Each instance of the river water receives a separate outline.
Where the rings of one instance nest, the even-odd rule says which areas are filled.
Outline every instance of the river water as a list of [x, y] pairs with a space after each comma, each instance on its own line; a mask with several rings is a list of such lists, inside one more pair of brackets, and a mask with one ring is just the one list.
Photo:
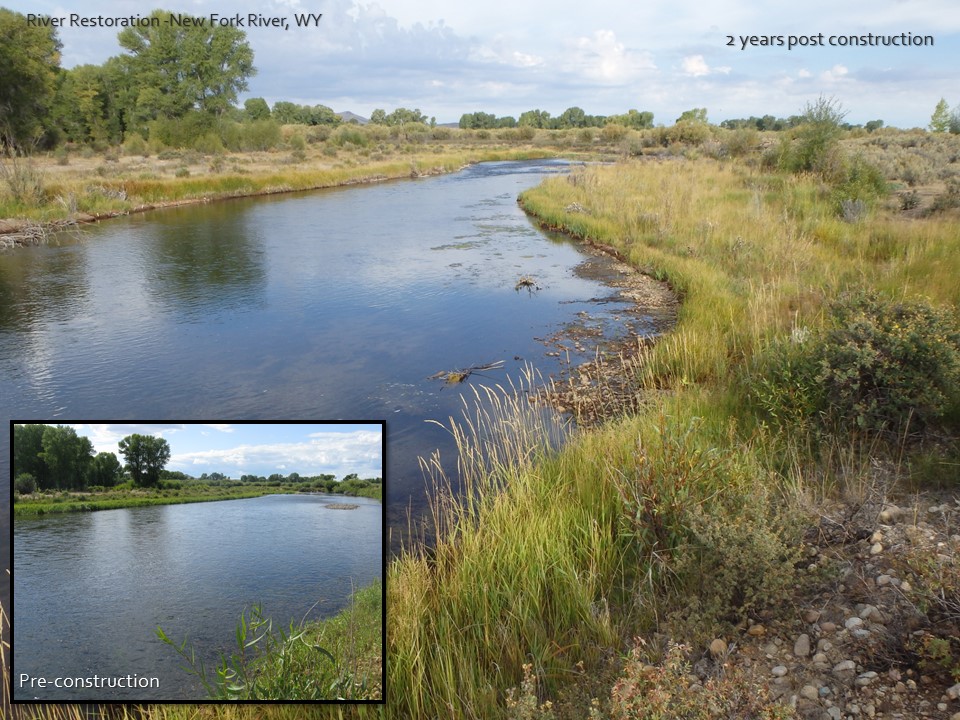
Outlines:
[[[251, 499], [123, 509], [16, 520], [14, 531], [15, 566], [13, 688], [15, 700], [204, 700], [203, 686], [179, 667], [184, 661], [154, 634], [159, 625], [178, 644], [186, 639], [204, 662], [212, 681], [219, 653], [236, 653], [235, 624], [256, 603], [279, 626], [289, 627], [289, 621], [330, 616], [343, 608], [351, 593], [382, 576], [382, 505], [371, 499], [348, 499], [357, 509], [328, 509], [327, 504], [345, 501], [342, 496], [304, 495], [274, 495]], [[68, 685], [78, 678], [95, 683], [94, 677], [157, 679], [157, 687], [128, 689], [31, 687], [30, 683], [20, 684], [22, 674]]]
[[[546, 377], [594, 355], [596, 345], [569, 343], [561, 353], [550, 339], [589, 323], [597, 343], [630, 333], [655, 334], [658, 319], [627, 313], [628, 303], [596, 277], [598, 257], [589, 258], [574, 241], [542, 233], [515, 203], [518, 193], [550, 175], [568, 173], [569, 166], [561, 161], [483, 163], [454, 174], [367, 186], [211, 203], [118, 218], [63, 237], [55, 244], [0, 254], [0, 404], [9, 420], [90, 421], [387, 420], [386, 487], [388, 522], [394, 547], [408, 520], [425, 515], [425, 481], [417, 459], [437, 451], [454, 466], [450, 433], [430, 422], [461, 415], [460, 390], [430, 376], [447, 371], [502, 361], [502, 367], [470, 376], [469, 382], [490, 385], [519, 377], [529, 365]], [[0, 494], [9, 492], [9, 436], [0, 446]], [[523, 276], [534, 278], [536, 288], [516, 288]], [[0, 557], [10, 553], [0, 532]], [[581, 272], [588, 259], [595, 269]], [[0, 602], [8, 603], [0, 582]]]

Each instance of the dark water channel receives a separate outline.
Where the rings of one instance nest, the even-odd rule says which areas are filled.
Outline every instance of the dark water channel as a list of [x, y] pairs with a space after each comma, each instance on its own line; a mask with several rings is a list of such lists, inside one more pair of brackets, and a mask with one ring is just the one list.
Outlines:
[[[386, 476], [388, 523], [397, 533], [425, 510], [425, 482], [416, 458], [438, 450], [453, 462], [449, 434], [426, 419], [444, 420], [461, 412], [460, 390], [430, 378], [431, 374], [503, 360], [502, 368], [469, 378], [471, 383], [503, 383], [530, 364], [546, 377], [561, 370], [565, 362], [592, 359], [595, 344], [559, 353], [549, 339], [589, 323], [600, 342], [628, 333], [655, 333], [656, 318], [626, 314], [627, 303], [599, 279], [595, 257], [589, 274], [581, 270], [588, 257], [570, 240], [541, 233], [516, 205], [517, 194], [549, 175], [569, 172], [562, 161], [484, 163], [450, 175], [361, 187], [213, 203], [130, 216], [90, 227], [53, 245], [0, 254], [0, 404], [7, 419], [56, 421], [105, 420], [387, 420]], [[0, 455], [0, 494], [9, 492], [9, 438], [4, 434]], [[516, 290], [521, 276], [533, 277], [539, 290]]]

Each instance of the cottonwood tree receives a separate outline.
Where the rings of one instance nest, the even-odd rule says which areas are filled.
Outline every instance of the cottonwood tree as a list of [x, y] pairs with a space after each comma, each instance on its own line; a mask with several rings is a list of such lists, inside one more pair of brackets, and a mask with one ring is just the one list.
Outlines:
[[173, 13], [156, 9], [150, 16], [160, 19], [158, 26], [127, 28], [118, 34], [119, 44], [129, 53], [123, 61], [140, 90], [136, 101], [138, 112], [142, 118], [179, 117], [192, 110], [220, 116], [234, 106], [239, 92], [247, 89], [247, 79], [255, 74], [252, 51], [243, 31], [235, 27], [214, 26], [207, 22], [182, 27], [166, 21]]
[[25, 15], [0, 7], [0, 149], [7, 151], [28, 148], [41, 139], [45, 130], [45, 122], [55, 90], [60, 61], [61, 44], [53, 27], [29, 26]]
[[126, 461], [125, 467], [133, 479], [136, 486], [153, 487], [158, 486], [160, 474], [170, 457], [170, 446], [164, 438], [137, 434], [132, 434], [122, 439], [119, 443], [119, 448]]
[[81, 489], [86, 486], [87, 478], [93, 455], [93, 446], [89, 438], [77, 435], [76, 430], [68, 426], [46, 426], [42, 439], [42, 451], [39, 456], [47, 466], [53, 487], [64, 489]]

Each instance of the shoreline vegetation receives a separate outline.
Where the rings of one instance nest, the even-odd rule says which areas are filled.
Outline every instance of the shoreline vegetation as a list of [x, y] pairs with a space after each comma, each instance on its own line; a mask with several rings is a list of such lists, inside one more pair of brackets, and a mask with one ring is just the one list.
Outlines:
[[960, 593], [956, 503], [960, 450], [960, 136], [920, 131], [841, 129], [836, 107], [821, 99], [795, 128], [779, 133], [724, 129], [698, 122], [626, 133], [616, 140], [572, 133], [560, 156], [579, 143], [595, 158], [617, 158], [617, 164], [585, 167], [524, 192], [520, 203], [539, 222], [615, 250], [632, 266], [669, 284], [681, 298], [677, 327], [622, 367], [623, 403], [555, 449], [552, 430], [519, 393], [492, 394], [465, 402], [463, 420], [449, 425], [459, 444], [461, 478], [447, 478], [430, 462], [435, 543], [429, 548], [411, 544], [390, 562], [387, 573], [387, 705], [383, 707], [151, 706], [149, 718], [488, 718], [539, 720], [662, 717], [802, 718], [872, 706], [877, 717], [920, 718], [920, 708], [956, 707], [950, 692], [960, 678], [960, 642], [955, 631]]
[[[254, 498], [272, 494], [315, 493], [292, 484], [280, 486], [265, 486], [253, 484], [245, 484], [234, 487], [196, 484], [179, 489], [164, 489], [106, 490], [90, 492], [65, 491], [49, 495], [41, 493], [17, 497], [14, 503], [14, 519], [72, 512], [86, 512], [131, 507], [139, 507]], [[364, 496], [364, 490], [353, 489], [342, 493], [331, 492], [321, 494], [367, 497], [383, 501], [380, 489]]]

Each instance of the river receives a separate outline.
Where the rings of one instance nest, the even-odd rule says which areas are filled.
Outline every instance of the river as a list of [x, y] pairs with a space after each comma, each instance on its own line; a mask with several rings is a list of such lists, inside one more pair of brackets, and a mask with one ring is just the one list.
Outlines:
[[[461, 413], [460, 388], [430, 377], [438, 373], [503, 361], [499, 368], [471, 375], [468, 383], [503, 384], [530, 365], [546, 377], [594, 356], [596, 344], [629, 334], [656, 334], [659, 318], [626, 312], [632, 304], [597, 278], [603, 259], [587, 255], [571, 240], [541, 232], [516, 204], [517, 194], [548, 176], [569, 172], [565, 161], [485, 162], [448, 175], [347, 188], [203, 204], [123, 217], [62, 236], [53, 244], [0, 254], [0, 403], [9, 419], [54, 422], [104, 421], [387, 420], [385, 480], [388, 522], [394, 547], [408, 520], [425, 515], [425, 481], [417, 460], [438, 450], [452, 467], [454, 451], [448, 432], [427, 420], [444, 421]], [[0, 492], [9, 492], [9, 437], [0, 448]], [[591, 343], [563, 342], [566, 332], [589, 325]], [[10, 553], [0, 532], [0, 553]], [[0, 601], [7, 605], [6, 589], [0, 584]], [[517, 288], [526, 275], [535, 285]]]
[[[206, 697], [202, 685], [180, 668], [184, 661], [154, 634], [159, 625], [178, 644], [185, 639], [204, 662], [212, 681], [219, 653], [237, 652], [233, 633], [242, 613], [257, 603], [277, 627], [288, 627], [289, 621], [330, 616], [344, 607], [353, 588], [361, 588], [382, 576], [382, 505], [373, 499], [349, 498], [356, 510], [332, 509], [326, 505], [344, 501], [342, 496], [306, 495], [274, 495], [251, 499], [123, 509], [16, 520], [14, 531], [15, 593], [13, 692], [15, 700], [201, 700]], [[157, 679], [156, 687], [126, 689], [20, 686], [21, 674], [61, 685], [97, 677]]]

